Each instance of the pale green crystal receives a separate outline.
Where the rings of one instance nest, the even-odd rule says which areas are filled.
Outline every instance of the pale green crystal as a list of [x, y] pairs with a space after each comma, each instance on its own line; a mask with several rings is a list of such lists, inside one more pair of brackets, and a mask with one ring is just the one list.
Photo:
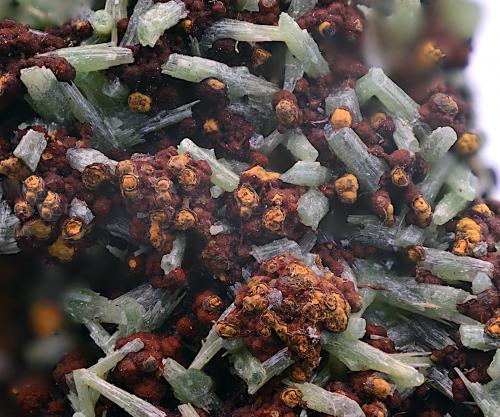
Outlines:
[[44, 134], [30, 129], [21, 139], [19, 143], [13, 152], [14, 156], [22, 160], [27, 167], [32, 171], [35, 171], [38, 165], [41, 156], [47, 145], [47, 142]]
[[429, 371], [427, 375], [427, 379], [430, 386], [436, 389], [446, 396], [450, 399], [453, 399], [452, 385], [453, 383], [451, 379], [449, 378], [447, 370], [435, 367], [432, 367]]
[[244, 380], [247, 386], [260, 386], [266, 378], [266, 371], [260, 360], [251, 354], [245, 347], [235, 352], [231, 352], [230, 359], [235, 373]]
[[444, 156], [457, 140], [457, 135], [454, 129], [448, 126], [446, 127], [440, 127], [436, 129], [429, 135], [423, 138], [420, 142], [421, 147], [420, 154], [428, 163], [433, 164], [438, 162]]
[[485, 332], [484, 325], [480, 324], [475, 325], [461, 325], [459, 330], [460, 334], [460, 339], [463, 345], [468, 348], [486, 351], [493, 350], [500, 348], [500, 340], [489, 336]]
[[300, 197], [297, 206], [297, 210], [301, 223], [312, 228], [313, 230], [317, 229], [321, 220], [329, 212], [329, 202], [327, 197], [316, 189], [312, 188]]
[[309, 409], [322, 413], [338, 417], [364, 417], [365, 415], [358, 403], [344, 395], [328, 391], [320, 387], [320, 386], [309, 383], [300, 383], [287, 382], [288, 385], [298, 389], [302, 392], [303, 398]]
[[112, 15], [105, 10], [103, 8], [102, 10], [98, 10], [94, 12], [91, 18], [90, 22], [94, 30], [94, 33], [98, 36], [103, 36], [110, 35], [113, 29], [114, 25], [114, 19]]
[[29, 97], [28, 101], [31, 106], [39, 115], [45, 119], [59, 123], [64, 124], [69, 122], [73, 119], [71, 113], [67, 111], [60, 111], [68, 108], [68, 101], [61, 87], [62, 83], [59, 83], [51, 70], [44, 67], [29, 67], [21, 70], [20, 79], [26, 87]]
[[194, 407], [190, 404], [183, 404], [178, 406], [178, 409], [182, 417], [200, 417], [198, 413], [196, 411]]
[[220, 79], [227, 85], [230, 95], [234, 97], [242, 97], [247, 95], [253, 97], [260, 98], [264, 97], [270, 101], [273, 95], [278, 91], [278, 87], [274, 84], [258, 77], [250, 73], [246, 67], [230, 67], [222, 63], [208, 59], [178, 54], [171, 54], [168, 60], [162, 67], [162, 72], [173, 77], [192, 82], [200, 82], [205, 79], [212, 77]]
[[154, 47], [157, 41], [164, 32], [178, 23], [182, 19], [186, 17], [188, 13], [185, 6], [184, 2], [177, 0], [172, 0], [165, 3], [157, 3], [152, 7], [142, 14], [139, 18], [137, 29], [137, 33], [138, 39], [142, 46], [147, 46]]
[[419, 184], [419, 188], [423, 196], [428, 203], [432, 204], [442, 187], [448, 175], [449, 171], [455, 164], [455, 160], [451, 155], [446, 154], [439, 162], [432, 167], [424, 180]]
[[361, 78], [357, 80], [356, 91], [360, 105], [363, 106], [374, 96], [378, 98], [390, 113], [407, 121], [411, 122], [416, 119], [418, 112], [418, 104], [410, 97], [386, 75], [382, 69], [378, 68], [371, 68], [367, 74]]
[[494, 380], [499, 380], [500, 378], [500, 349], [497, 349], [492, 361], [489, 366], [487, 370], [488, 375]]
[[446, 223], [467, 207], [469, 201], [460, 194], [454, 191], [449, 191], [451, 192], [446, 193], [436, 206], [434, 211], [432, 220], [434, 224], [438, 225], [442, 225]]
[[[189, 367], [190, 368], [197, 369], [201, 370], [223, 347], [224, 341], [217, 333], [214, 324], [208, 334], [196, 356]], [[232, 303], [221, 315], [218, 320], [224, 319], [229, 313], [233, 311], [235, 307]]]
[[280, 175], [280, 179], [284, 182], [297, 185], [312, 187], [317, 187], [328, 181], [332, 176], [331, 171], [317, 162], [298, 161], [288, 170], [284, 173]]
[[285, 69], [284, 78], [283, 89], [287, 91], [293, 92], [295, 88], [296, 84], [299, 79], [303, 78], [304, 72], [304, 67], [302, 63], [297, 59], [293, 55], [288, 49], [285, 58]]
[[185, 234], [179, 233], [176, 237], [173, 242], [172, 250], [167, 254], [162, 257], [161, 263], [161, 267], [165, 275], [169, 274], [173, 270], [181, 266], [184, 255], [185, 249], [187, 244], [187, 240]]
[[380, 178], [386, 169], [386, 165], [381, 160], [374, 156], [369, 154], [366, 146], [355, 132], [349, 128], [345, 128], [337, 130], [333, 130], [329, 124], [325, 129], [325, 135], [329, 146], [332, 151], [345, 165], [350, 173], [354, 174], [363, 187], [368, 191], [374, 193], [379, 189], [379, 182]]
[[295, 19], [297, 19], [310, 11], [314, 9], [319, 0], [291, 0], [289, 7], [287, 10], [288, 14]]
[[284, 145], [290, 152], [296, 160], [312, 162], [316, 160], [319, 154], [315, 147], [310, 143], [306, 136], [302, 133], [300, 129], [293, 129], [286, 132], [285, 137]]
[[417, 37], [421, 30], [423, 22], [423, 16], [421, 0], [393, 0], [393, 13], [384, 20], [382, 28], [387, 38], [393, 42], [403, 46], [407, 45], [410, 43]]
[[250, 141], [250, 147], [254, 150], [264, 153], [266, 155], [268, 155], [282, 143], [285, 141], [287, 135], [279, 133], [276, 129], [267, 136], [266, 137], [260, 136], [253, 137]]
[[143, 348], [144, 344], [141, 339], [137, 338], [129, 342], [119, 349], [111, 353], [103, 358], [99, 359], [97, 363], [87, 369], [92, 372], [101, 378], [104, 378], [106, 374], [110, 371], [121, 361], [130, 353], [137, 352]]
[[[17, 0], [15, 5], [23, 11], [23, 23], [28, 23], [33, 27], [44, 28], [52, 25], [57, 26], [61, 25], [73, 17], [77, 11], [81, 2], [69, 2], [66, 0]], [[3, 3], [0, 7], [0, 9], [4, 5]]]
[[283, 41], [284, 39], [283, 35], [277, 26], [256, 24], [244, 21], [231, 19], [223, 19], [218, 21], [205, 31], [201, 44], [202, 49], [208, 49], [216, 40], [229, 38], [237, 41], [248, 42], [262, 42]]
[[428, 270], [435, 275], [446, 281], [463, 281], [472, 282], [478, 272], [483, 272], [491, 277], [493, 273], [493, 265], [489, 262], [466, 256], [458, 256], [446, 251], [422, 247], [424, 254], [424, 259], [418, 263], [423, 270]]
[[293, 364], [294, 361], [291, 353], [287, 348], [283, 348], [261, 364], [265, 372], [265, 378], [261, 380], [256, 383], [252, 383], [248, 385], [248, 393], [251, 395], [255, 394], [262, 386], [275, 376], [280, 374]]
[[479, 179], [473, 174], [471, 170], [467, 165], [463, 164], [456, 164], [451, 170], [445, 182], [450, 189], [461, 196], [468, 201], [473, 201], [477, 194], [479, 190]]
[[406, 364], [396, 359], [389, 354], [377, 349], [362, 341], [345, 339], [342, 335], [336, 335], [324, 333], [322, 336], [322, 347], [335, 356], [342, 362], [352, 371], [374, 370], [385, 373], [391, 376], [400, 388], [407, 388], [419, 386], [424, 382], [424, 376], [413, 367]]
[[105, 155], [101, 152], [95, 149], [91, 148], [69, 148], [66, 153], [66, 157], [71, 167], [79, 172], [83, 172], [86, 166], [96, 163], [101, 163], [107, 165], [111, 170], [114, 174], [118, 162], [110, 159]]
[[299, 25], [295, 22], [293, 18], [286, 13], [281, 13], [279, 20], [279, 29], [287, 46], [290, 51], [304, 66], [305, 73], [311, 77], [315, 78], [327, 75], [330, 71], [328, 64], [322, 55], [316, 43], [310, 34], [305, 30], [300, 29]]
[[454, 369], [462, 380], [478, 406], [484, 414], [484, 417], [497, 417], [500, 406], [500, 379], [494, 380], [486, 384], [482, 385], [478, 382], [474, 383], [470, 382], [458, 368]]
[[168, 358], [163, 361], [164, 366], [163, 375], [164, 377], [172, 387], [176, 398], [185, 403], [190, 403], [197, 407], [201, 408], [208, 412], [212, 410], [217, 411], [221, 410], [222, 406], [221, 402], [213, 392], [213, 382], [210, 377], [200, 370], [192, 368], [186, 369], [181, 365], [171, 358]]
[[86, 224], [90, 224], [95, 217], [92, 212], [89, 208], [86, 202], [75, 197], [71, 201], [68, 213], [69, 217], [76, 217], [82, 219]]
[[362, 120], [362, 115], [360, 109], [358, 99], [355, 90], [351, 88], [344, 89], [340, 89], [336, 92], [332, 93], [325, 98], [325, 110], [327, 115], [331, 114], [338, 108], [345, 108], [349, 110], [352, 116], [354, 122], [358, 122]]
[[141, 125], [137, 127], [140, 133], [145, 134], [157, 131], [164, 128], [178, 123], [185, 119], [192, 116], [192, 107], [200, 101], [195, 101], [184, 105], [180, 106], [171, 110], [165, 110], [161, 111], [153, 117], [145, 120]]
[[94, 45], [85, 45], [73, 47], [69, 47], [60, 49], [40, 55], [40, 56], [57, 57], [63, 57], [74, 67], [77, 72], [87, 72], [103, 70], [116, 66], [133, 63], [134, 61], [133, 55], [131, 49], [114, 46], [110, 44], [98, 44]]
[[113, 113], [118, 111], [123, 108], [126, 104], [129, 93], [129, 89], [117, 78], [112, 81], [107, 78], [104, 72], [95, 71], [93, 72], [79, 72], [74, 81], [77, 87], [94, 106], [98, 107], [106, 114]]
[[[144, 400], [122, 389], [115, 386], [100, 378], [88, 370], [82, 369], [73, 372], [80, 374], [78, 375], [82, 383], [95, 390], [105, 397], [116, 404], [121, 408], [134, 417], [166, 417], [165, 413]], [[91, 415], [84, 413], [86, 417], [91, 417]]]
[[395, 130], [393, 136], [394, 141], [398, 149], [405, 149], [411, 152], [415, 153], [420, 151], [420, 145], [418, 141], [413, 132], [411, 125], [406, 121], [400, 118], [394, 118]]
[[137, 36], [137, 30], [139, 22], [139, 18], [148, 10], [152, 7], [154, 3], [153, 0], [138, 0], [130, 17], [128, 24], [127, 29], [120, 43], [120, 46], [135, 45], [139, 43]]
[[491, 289], [494, 287], [493, 283], [491, 279], [488, 275], [483, 272], [479, 272], [474, 278], [472, 281], [472, 290], [473, 294], [478, 294], [486, 290]]
[[223, 164], [218, 161], [215, 156], [214, 151], [202, 148], [198, 146], [192, 141], [187, 138], [182, 140], [178, 147], [178, 152], [182, 154], [187, 152], [190, 153], [193, 158], [197, 160], [205, 160], [212, 169], [212, 174], [211, 179], [212, 183], [218, 186], [227, 192], [235, 191], [239, 183], [239, 176], [233, 172]]
[[301, 257], [302, 253], [300, 246], [294, 241], [284, 238], [282, 239], [273, 241], [267, 244], [261, 246], [257, 246], [253, 245], [250, 254], [256, 259], [259, 264], [267, 260], [286, 253], [296, 257]]

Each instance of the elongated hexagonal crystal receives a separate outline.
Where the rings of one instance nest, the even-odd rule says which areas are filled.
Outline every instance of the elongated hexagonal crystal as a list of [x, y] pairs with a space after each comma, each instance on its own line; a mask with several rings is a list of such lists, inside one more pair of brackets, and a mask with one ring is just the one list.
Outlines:
[[119, 349], [107, 355], [103, 358], [99, 359], [97, 363], [90, 367], [88, 370], [92, 372], [98, 376], [102, 378], [110, 371], [121, 361], [130, 353], [137, 352], [141, 350], [145, 346], [141, 339], [136, 338], [123, 346]]
[[254, 356], [245, 348], [244, 348], [230, 354], [230, 360], [233, 366], [235, 373], [241, 378], [242, 378], [249, 387], [254, 386], [259, 386], [266, 380], [266, 371], [260, 360]]
[[250, 254], [260, 263], [277, 256], [287, 253], [293, 256], [300, 257], [302, 253], [300, 246], [294, 241], [284, 238], [282, 239], [276, 240], [269, 243], [261, 246], [257, 246], [253, 245]]
[[318, 412], [341, 417], [364, 417], [365, 415], [358, 403], [344, 395], [328, 391], [315, 384], [307, 383], [298, 383], [288, 382], [289, 385], [300, 390], [303, 396], [303, 399], [307, 405], [307, 408]]
[[433, 222], [437, 225], [442, 225], [446, 223], [454, 217], [461, 211], [467, 207], [468, 201], [463, 195], [455, 191], [450, 191], [444, 195], [442, 199], [438, 202], [435, 208], [433, 215]]
[[430, 204], [434, 201], [442, 187], [448, 175], [450, 170], [456, 162], [454, 158], [449, 155], [445, 155], [439, 162], [439, 164], [435, 164], [430, 170], [425, 179], [419, 184], [419, 188], [426, 201]]
[[14, 156], [22, 160], [31, 170], [31, 171], [35, 171], [41, 156], [47, 145], [47, 142], [43, 133], [34, 131], [30, 129], [21, 139], [21, 140], [13, 152]]
[[163, 256], [161, 262], [161, 267], [166, 275], [175, 269], [181, 266], [187, 242], [186, 236], [182, 233], [179, 233], [174, 240], [173, 244], [172, 249], [169, 253]]
[[227, 84], [230, 95], [234, 97], [253, 96], [258, 98], [263, 97], [268, 97], [270, 102], [273, 95], [278, 89], [276, 85], [258, 77], [250, 73], [246, 67], [230, 67], [222, 63], [208, 59], [178, 54], [171, 54], [168, 60], [162, 67], [162, 72], [173, 77], [192, 82], [200, 82], [204, 79], [212, 77], [217, 78]]
[[467, 389], [470, 393], [478, 406], [484, 414], [485, 417], [493, 417], [498, 416], [498, 411], [500, 408], [500, 378], [483, 385], [477, 382], [473, 383], [469, 381], [461, 371], [456, 367], [455, 370], [464, 383]]
[[114, 66], [133, 63], [134, 61], [133, 55], [131, 50], [127, 48], [117, 47], [110, 44], [98, 44], [94, 45], [84, 45], [73, 47], [69, 47], [60, 49], [46, 53], [40, 56], [48, 56], [52, 57], [56, 56], [65, 58], [78, 72], [88, 72], [104, 70]]
[[490, 277], [486, 274], [482, 272], [479, 272], [474, 278], [472, 282], [472, 293], [474, 294], [478, 294], [494, 287], [493, 283]]
[[288, 170], [284, 173], [280, 175], [280, 179], [285, 182], [298, 185], [313, 187], [317, 187], [328, 181], [332, 175], [329, 169], [323, 166], [318, 162], [314, 162], [298, 161]]
[[76, 370], [82, 383], [95, 390], [108, 399], [116, 404], [121, 408], [134, 417], [166, 417], [165, 413], [144, 400], [100, 378], [90, 371], [84, 369]]
[[296, 58], [293, 55], [289, 50], [287, 50], [285, 60], [285, 69], [283, 89], [287, 91], [293, 92], [295, 88], [297, 81], [303, 77], [304, 73], [304, 67], [302, 63]]
[[190, 403], [207, 411], [219, 411], [222, 407], [221, 402], [213, 392], [213, 382], [211, 378], [203, 372], [197, 369], [192, 368], [186, 369], [181, 365], [171, 358], [168, 358], [163, 361], [164, 367], [163, 376], [173, 388], [174, 394], [179, 400], [185, 403]]
[[281, 13], [279, 20], [279, 28], [283, 36], [283, 39], [291, 53], [303, 64], [305, 73], [311, 77], [315, 78], [327, 75], [330, 71], [328, 64], [322, 55], [317, 44], [309, 33], [305, 30], [300, 29], [299, 25], [295, 22], [293, 18], [286, 13]]
[[297, 211], [301, 222], [305, 225], [310, 227], [315, 230], [318, 228], [320, 222], [329, 210], [329, 202], [327, 197], [317, 189], [311, 188], [310, 190], [300, 197], [297, 207]]
[[66, 153], [66, 157], [71, 167], [82, 173], [86, 166], [96, 163], [101, 163], [106, 165], [114, 172], [118, 163], [118, 162], [113, 160], [109, 158], [101, 152], [95, 149], [89, 148], [69, 148]]
[[349, 128], [334, 130], [328, 125], [325, 129], [325, 135], [329, 146], [332, 151], [346, 166], [349, 172], [355, 175], [362, 185], [369, 191], [373, 193], [377, 191], [379, 187], [379, 181], [386, 168], [385, 164], [375, 156], [369, 154], [366, 146], [355, 132]]
[[207, 49], [217, 40], [220, 39], [228, 38], [244, 42], [261, 42], [282, 41], [284, 40], [283, 35], [277, 26], [256, 24], [239, 20], [229, 19], [222, 19], [213, 25], [205, 31], [200, 47]]
[[461, 325], [459, 330], [460, 334], [460, 340], [463, 345], [469, 348], [474, 349], [485, 351], [495, 350], [500, 348], [500, 340], [491, 337], [486, 334], [485, 333], [484, 325], [480, 324], [473, 325]]
[[98, 10], [93, 13], [90, 22], [94, 30], [95, 35], [100, 36], [109, 36], [113, 30], [115, 22], [113, 16], [107, 10], [101, 9], [103, 10]]
[[178, 409], [182, 417], [200, 417], [198, 413], [196, 411], [194, 407], [190, 404], [183, 404], [178, 406]]
[[233, 172], [225, 165], [217, 160], [215, 156], [214, 151], [202, 148], [197, 145], [188, 138], [182, 140], [178, 147], [178, 152], [181, 153], [189, 152], [194, 159], [199, 160], [204, 160], [208, 163], [212, 170], [212, 174], [211, 179], [212, 183], [218, 186], [225, 191], [230, 192], [237, 188], [239, 181], [239, 176]]
[[157, 41], [164, 32], [179, 22], [183, 18], [187, 16], [187, 10], [183, 1], [177, 0], [172, 0], [165, 3], [157, 3], [139, 17], [137, 32], [138, 39], [142, 46], [147, 46], [154, 47]]
[[471, 170], [467, 165], [463, 164], [456, 164], [451, 170], [445, 182], [451, 190], [460, 195], [468, 201], [472, 201], [477, 196], [479, 183], [479, 179], [473, 174]]
[[325, 110], [328, 115], [334, 112], [339, 107], [343, 108], [347, 108], [351, 113], [354, 122], [358, 122], [362, 120], [362, 117], [357, 96], [355, 90], [351, 88], [347, 88], [345, 89], [341, 89], [327, 96], [325, 100]]
[[477, 273], [482, 272], [491, 277], [493, 273], [493, 265], [489, 262], [466, 256], [458, 256], [446, 251], [431, 248], [419, 247], [423, 252], [423, 259], [419, 262], [419, 266], [424, 270], [428, 270], [435, 275], [446, 281], [461, 281], [472, 282], [476, 276]]
[[315, 147], [311, 144], [305, 135], [298, 129], [286, 131], [284, 145], [297, 160], [302, 161], [312, 162], [316, 160], [319, 154]]
[[357, 81], [356, 88], [356, 92], [361, 107], [368, 102], [368, 100], [375, 96], [379, 99], [389, 112], [410, 122], [417, 118], [418, 110], [418, 104], [410, 97], [386, 75], [382, 69], [378, 68], [371, 68], [368, 73]]
[[268, 136], [264, 137], [260, 135], [250, 139], [250, 147], [254, 150], [261, 152], [268, 155], [282, 143], [285, 141], [287, 135], [279, 133], [276, 129], [268, 135]]
[[359, 371], [371, 369], [385, 373], [391, 376], [400, 388], [407, 388], [421, 385], [424, 381], [424, 376], [413, 367], [408, 365], [386, 353], [373, 347], [367, 343], [357, 340], [349, 340], [342, 337], [342, 335], [335, 335], [324, 333], [322, 336], [322, 344], [323, 348], [335, 356], [348, 367], [351, 371]]
[[400, 149], [405, 149], [411, 152], [415, 153], [420, 151], [420, 145], [418, 141], [413, 132], [411, 125], [406, 121], [400, 118], [394, 118], [395, 127], [395, 131], [393, 136], [396, 146]]
[[140, 16], [141, 16], [152, 7], [154, 3], [153, 0], [138, 0], [130, 17], [128, 24], [127, 29], [120, 43], [120, 46], [137, 45], [139, 42], [137, 35], [137, 30]]
[[279, 375], [289, 367], [294, 361], [291, 353], [287, 348], [283, 348], [261, 364], [265, 372], [265, 378], [261, 380], [256, 383], [248, 383], [248, 393], [252, 395], [257, 392], [260, 388], [272, 378], [277, 375]]
[[21, 70], [21, 80], [26, 87], [29, 95], [29, 103], [37, 113], [45, 119], [59, 123], [64, 124], [72, 120], [73, 118], [70, 112], [63, 110], [68, 108], [68, 101], [61, 87], [62, 84], [58, 82], [51, 70], [44, 67], [29, 67]]
[[446, 153], [457, 140], [457, 135], [453, 128], [449, 127], [441, 127], [436, 129], [429, 135], [423, 138], [420, 142], [421, 147], [420, 154], [425, 160], [431, 164], [438, 162]]
[[299, 18], [310, 11], [315, 7], [319, 0], [291, 0], [290, 4], [287, 10], [288, 14], [295, 19]]

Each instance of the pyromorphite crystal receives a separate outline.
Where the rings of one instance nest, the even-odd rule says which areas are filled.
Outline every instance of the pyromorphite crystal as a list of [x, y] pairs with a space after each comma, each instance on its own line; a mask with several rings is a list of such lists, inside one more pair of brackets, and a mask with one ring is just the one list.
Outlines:
[[314, 162], [298, 161], [287, 171], [280, 176], [280, 179], [285, 182], [292, 184], [313, 187], [317, 187], [328, 181], [332, 176], [331, 172], [328, 168], [324, 167], [318, 162]]
[[483, 385], [477, 382], [473, 383], [469, 381], [461, 371], [456, 367], [455, 370], [462, 380], [478, 406], [484, 414], [485, 417], [497, 417], [500, 406], [500, 378]]
[[467, 207], [468, 201], [463, 195], [455, 191], [451, 191], [446, 193], [443, 197], [438, 203], [435, 208], [433, 216], [433, 222], [437, 225], [442, 225], [446, 223], [454, 217], [461, 211]]
[[185, 138], [178, 146], [178, 152], [181, 153], [189, 152], [195, 160], [204, 160], [208, 163], [212, 170], [211, 181], [225, 191], [230, 192], [237, 188], [239, 181], [239, 176], [233, 172], [226, 166], [217, 160], [213, 151], [199, 147], [189, 139]]
[[168, 254], [163, 256], [161, 262], [161, 267], [163, 270], [165, 275], [177, 268], [180, 267], [184, 256], [184, 253], [187, 243], [185, 234], [179, 233], [176, 237], [173, 243], [172, 250]]
[[68, 108], [68, 100], [62, 90], [61, 85], [57, 80], [51, 70], [44, 67], [33, 67], [21, 69], [21, 80], [25, 85], [29, 95], [28, 101], [33, 108], [39, 115], [48, 120], [64, 124], [74, 119], [69, 111], [61, 111]]
[[358, 122], [362, 120], [362, 115], [360, 109], [358, 99], [355, 90], [351, 88], [347, 88], [345, 89], [341, 89], [327, 96], [325, 100], [325, 112], [329, 115], [333, 112], [338, 108], [345, 108], [349, 110], [352, 116], [354, 122]]
[[406, 121], [400, 118], [394, 118], [395, 127], [395, 131], [393, 135], [394, 141], [399, 149], [405, 149], [411, 152], [419, 152], [420, 148], [420, 144], [414, 134], [410, 124]]
[[187, 16], [187, 11], [184, 2], [177, 0], [172, 0], [165, 3], [157, 3], [143, 14], [139, 18], [137, 29], [137, 35], [141, 45], [146, 46], [154, 47], [157, 41], [164, 32], [179, 22], [183, 18]]
[[486, 351], [494, 350], [500, 348], [500, 340], [491, 337], [486, 334], [484, 330], [484, 325], [479, 323], [475, 325], [461, 325], [459, 330], [461, 343], [468, 348]]
[[386, 168], [384, 163], [376, 157], [368, 153], [367, 147], [353, 130], [349, 128], [334, 130], [328, 125], [325, 129], [325, 135], [329, 146], [331, 150], [346, 166], [349, 172], [355, 175], [365, 189], [373, 193], [379, 189], [379, 181]]
[[128, 21], [127, 29], [120, 43], [120, 46], [135, 45], [139, 43], [137, 36], [137, 30], [139, 22], [139, 18], [148, 10], [152, 7], [154, 3], [153, 0], [138, 0], [134, 8], [134, 10]]
[[315, 230], [317, 229], [320, 222], [324, 216], [328, 213], [329, 207], [329, 202], [327, 197], [317, 189], [311, 188], [310, 190], [300, 197], [297, 207], [297, 211], [300, 219], [303, 224], [310, 227]]
[[288, 48], [293, 55], [303, 64], [305, 73], [311, 77], [315, 78], [327, 75], [330, 71], [328, 64], [322, 55], [317, 44], [309, 33], [305, 30], [301, 30], [299, 26], [292, 17], [285, 13], [281, 13], [279, 20], [279, 29]]
[[312, 162], [316, 160], [319, 154], [315, 147], [311, 144], [305, 135], [298, 129], [286, 131], [284, 145], [297, 160]]
[[420, 154], [425, 160], [431, 164], [433, 164], [440, 160], [457, 140], [457, 133], [450, 127], [442, 127], [436, 129], [429, 135], [423, 138], [420, 143], [421, 147]]
[[133, 55], [131, 50], [127, 48], [117, 47], [110, 44], [98, 44], [94, 45], [86, 45], [64, 48], [43, 54], [42, 56], [56, 56], [63, 57], [70, 62], [73, 67], [79, 72], [87, 72], [104, 70], [114, 66], [133, 63], [134, 61]]
[[164, 367], [163, 374], [165, 378], [172, 387], [175, 395], [180, 401], [192, 404], [207, 411], [217, 411], [221, 409], [221, 402], [213, 392], [213, 382], [211, 378], [202, 371], [192, 368], [186, 369], [170, 357], [163, 361]]
[[200, 417], [198, 413], [196, 411], [194, 407], [190, 404], [183, 404], [178, 406], [178, 409], [182, 417]]
[[250, 73], [246, 67], [230, 67], [222, 63], [208, 59], [178, 54], [171, 54], [168, 60], [162, 67], [162, 72], [173, 77], [192, 82], [200, 82], [205, 79], [211, 77], [219, 79], [228, 85], [229, 94], [235, 97], [252, 96], [257, 98], [268, 97], [270, 102], [273, 94], [278, 91], [277, 86]]
[[379, 99], [389, 112], [410, 122], [416, 119], [418, 110], [418, 104], [412, 99], [379, 68], [371, 68], [368, 73], [357, 81], [356, 88], [356, 92], [361, 106], [365, 105], [369, 99], [375, 96]]
[[44, 134], [30, 129], [23, 137], [15, 149], [13, 154], [24, 162], [31, 170], [31, 171], [35, 171], [41, 156], [47, 145], [47, 142]]
[[469, 167], [464, 164], [456, 164], [451, 170], [445, 182], [449, 186], [451, 190], [458, 194], [468, 201], [472, 201], [477, 196], [479, 183], [479, 179], [474, 175]]
[[314, 9], [319, 0], [291, 0], [287, 12], [290, 16], [296, 19], [302, 16], [308, 12]]
[[292, 92], [295, 88], [297, 81], [303, 77], [304, 71], [304, 67], [302, 63], [297, 59], [293, 55], [290, 51], [287, 51], [285, 59], [285, 70], [283, 88], [285, 90]]

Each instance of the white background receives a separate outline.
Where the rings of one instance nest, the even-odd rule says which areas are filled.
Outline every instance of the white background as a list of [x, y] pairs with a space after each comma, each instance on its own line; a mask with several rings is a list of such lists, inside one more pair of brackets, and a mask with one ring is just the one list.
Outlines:
[[[474, 94], [476, 124], [478, 131], [483, 132], [486, 143], [483, 145], [482, 154], [483, 158], [488, 165], [494, 167], [500, 180], [500, 0], [476, 0], [482, 7], [482, 16], [477, 35], [475, 39], [473, 52], [467, 72], [467, 78]], [[496, 197], [500, 198], [500, 189], [497, 185]]]

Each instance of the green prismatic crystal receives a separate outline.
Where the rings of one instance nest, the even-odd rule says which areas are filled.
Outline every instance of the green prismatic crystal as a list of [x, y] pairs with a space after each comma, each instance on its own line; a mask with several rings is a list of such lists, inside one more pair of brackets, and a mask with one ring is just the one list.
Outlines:
[[438, 203], [435, 208], [432, 221], [437, 225], [442, 225], [446, 223], [454, 217], [460, 212], [466, 208], [469, 202], [463, 195], [455, 191], [451, 191], [446, 193], [443, 197]]
[[425, 136], [420, 142], [421, 148], [420, 154], [425, 160], [431, 164], [438, 162], [444, 156], [457, 140], [457, 133], [450, 127], [440, 127], [435, 130], [429, 135]]
[[394, 118], [395, 127], [395, 131], [393, 136], [395, 144], [397, 145], [398, 149], [405, 149], [411, 152], [415, 153], [420, 151], [420, 145], [418, 141], [413, 132], [411, 125], [406, 121], [400, 118]]
[[486, 384], [482, 385], [478, 382], [474, 383], [470, 382], [458, 368], [455, 368], [455, 370], [464, 383], [467, 389], [470, 393], [478, 406], [484, 414], [485, 417], [497, 417], [500, 406], [500, 379], [494, 380]]
[[40, 55], [40, 56], [59, 57], [63, 57], [75, 68], [77, 72], [87, 72], [104, 70], [114, 66], [133, 63], [134, 61], [133, 55], [131, 49], [114, 46], [110, 44], [98, 44], [94, 45], [85, 45], [60, 49]]
[[489, 336], [485, 333], [484, 325], [480, 324], [474, 325], [461, 325], [459, 330], [461, 343], [468, 348], [486, 351], [494, 350], [500, 348], [500, 340], [493, 338]]
[[161, 267], [166, 275], [175, 269], [181, 266], [184, 257], [184, 253], [186, 248], [187, 242], [186, 236], [181, 233], [176, 236], [173, 243], [172, 250], [167, 254], [162, 257], [161, 263]]
[[288, 49], [285, 58], [285, 71], [284, 78], [283, 89], [290, 92], [294, 91], [296, 84], [299, 79], [303, 78], [304, 71], [304, 67], [302, 63], [297, 59], [293, 55]]
[[497, 349], [493, 359], [489, 366], [487, 370], [488, 375], [494, 380], [499, 380], [500, 378], [500, 349]]
[[284, 182], [297, 185], [312, 187], [317, 187], [328, 181], [332, 176], [331, 172], [328, 168], [324, 167], [318, 162], [297, 161], [289, 170], [280, 175], [280, 179]]
[[446, 185], [453, 191], [461, 196], [468, 201], [473, 201], [478, 193], [479, 180], [472, 172], [470, 168], [466, 165], [457, 163], [451, 170], [446, 180]]
[[320, 222], [329, 210], [329, 202], [327, 197], [316, 189], [312, 188], [303, 195], [300, 198], [297, 205], [297, 211], [301, 222], [305, 225], [310, 227], [315, 230], [318, 228]]
[[379, 181], [386, 169], [385, 164], [378, 158], [368, 153], [367, 147], [353, 130], [348, 128], [333, 130], [329, 124], [325, 129], [325, 135], [329, 146], [332, 151], [346, 166], [349, 172], [355, 175], [360, 183], [364, 187], [370, 192], [375, 193], [379, 188]]
[[218, 186], [225, 191], [228, 192], [234, 191], [237, 187], [239, 183], [239, 176], [232, 171], [225, 165], [216, 159], [214, 152], [215, 151], [201, 148], [188, 138], [182, 140], [178, 147], [178, 152], [181, 153], [189, 152], [194, 159], [199, 160], [204, 160], [208, 163], [212, 170], [212, 174], [211, 179], [212, 183]]
[[352, 116], [354, 122], [358, 122], [362, 120], [362, 115], [360, 109], [358, 99], [355, 90], [351, 88], [341, 89], [329, 95], [325, 99], [325, 110], [328, 115], [332, 114], [337, 108], [345, 108], [349, 110]]
[[157, 41], [164, 32], [179, 22], [181, 19], [186, 17], [188, 13], [185, 6], [184, 2], [177, 0], [172, 0], [165, 3], [157, 3], [152, 7], [146, 11], [139, 17], [137, 29], [137, 33], [138, 39], [142, 46], [147, 46], [154, 47]]
[[196, 411], [194, 407], [190, 404], [183, 404], [178, 406], [178, 409], [182, 417], [200, 417], [198, 413]]
[[287, 10], [288, 14], [295, 19], [297, 19], [310, 11], [314, 9], [319, 0], [291, 0], [289, 7]]
[[137, 31], [140, 17], [141, 16], [152, 7], [154, 3], [153, 0], [138, 0], [135, 6], [132, 14], [129, 19], [127, 29], [120, 43], [120, 46], [137, 45], [139, 42], [137, 35]]
[[314, 162], [318, 158], [319, 154], [315, 147], [310, 143], [306, 136], [302, 133], [300, 129], [294, 129], [286, 132], [285, 135], [284, 145], [290, 152], [294, 157], [296, 159], [300, 161]]
[[94, 33], [98, 36], [105, 36], [110, 35], [113, 29], [114, 25], [114, 19], [112, 15], [106, 10], [102, 9], [103, 10], [98, 10], [94, 12], [91, 18], [90, 22], [94, 30]]
[[29, 167], [31, 171], [35, 171], [38, 165], [41, 156], [47, 145], [47, 142], [44, 134], [30, 129], [21, 139], [21, 140], [13, 152], [14, 156], [20, 159]]

